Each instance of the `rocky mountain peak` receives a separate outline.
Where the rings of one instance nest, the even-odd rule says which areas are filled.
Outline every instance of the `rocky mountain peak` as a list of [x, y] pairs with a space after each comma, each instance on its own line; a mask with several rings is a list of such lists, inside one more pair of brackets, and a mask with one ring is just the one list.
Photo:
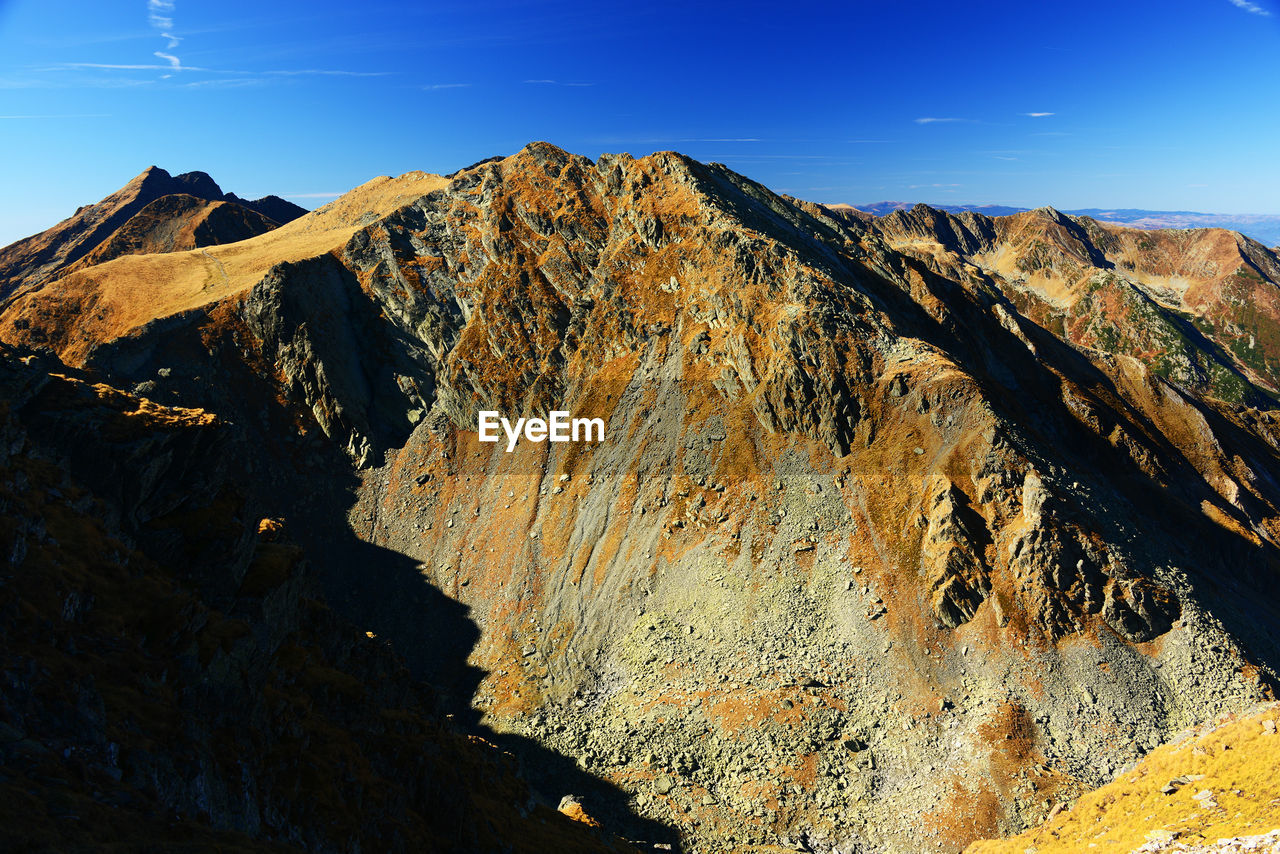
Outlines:
[[214, 180], [206, 173], [198, 171], [193, 171], [174, 176], [173, 181], [175, 185], [174, 192], [180, 192], [211, 201], [221, 201], [225, 198], [222, 190]]

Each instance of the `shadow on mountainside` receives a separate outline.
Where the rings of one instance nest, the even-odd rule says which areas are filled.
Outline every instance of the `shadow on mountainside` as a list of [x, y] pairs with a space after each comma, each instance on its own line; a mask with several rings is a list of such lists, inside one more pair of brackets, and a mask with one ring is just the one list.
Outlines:
[[133, 349], [136, 341], [113, 344], [100, 364], [115, 383], [147, 382], [163, 366], [178, 366], [148, 388], [148, 396], [163, 404], [205, 408], [237, 427], [255, 513], [286, 519], [290, 538], [303, 549], [326, 604], [340, 617], [390, 643], [411, 674], [435, 691], [441, 711], [461, 733], [478, 736], [514, 754], [525, 778], [539, 798], [554, 811], [565, 793], [580, 796], [585, 812], [601, 822], [606, 832], [629, 839], [678, 845], [678, 831], [631, 811], [627, 792], [580, 769], [572, 758], [560, 755], [530, 739], [496, 733], [481, 724], [471, 701], [486, 673], [467, 661], [481, 634], [467, 607], [446, 595], [422, 574], [418, 561], [359, 537], [347, 517], [355, 502], [360, 482], [348, 456], [315, 429], [302, 436], [292, 414], [281, 404], [273, 388], [245, 363], [237, 347], [207, 347], [200, 337], [198, 312], [174, 322], [161, 344]]
[[631, 811], [628, 792], [579, 768], [573, 758], [555, 752], [527, 737], [495, 732], [482, 724], [470, 702], [487, 673], [467, 661], [481, 634], [467, 607], [446, 595], [423, 575], [418, 562], [400, 553], [359, 538], [347, 522], [347, 510], [352, 501], [357, 481], [345, 459], [329, 444], [312, 451], [320, 456], [325, 477], [318, 481], [301, 471], [299, 484], [285, 492], [297, 499], [292, 509], [282, 509], [297, 540], [309, 556], [313, 571], [331, 608], [358, 627], [390, 642], [415, 678], [426, 683], [439, 694], [441, 710], [464, 733], [478, 736], [513, 754], [535, 795], [554, 810], [566, 793], [578, 796], [587, 814], [601, 822], [606, 832], [634, 841], [672, 844], [679, 850], [677, 830]]

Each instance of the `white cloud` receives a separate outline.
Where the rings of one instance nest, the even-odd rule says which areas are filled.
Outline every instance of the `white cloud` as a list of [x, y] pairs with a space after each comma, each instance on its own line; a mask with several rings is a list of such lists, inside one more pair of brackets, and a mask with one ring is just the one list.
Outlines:
[[1055, 113], [1051, 112], [1027, 112], [1020, 115], [1034, 118], [1047, 117], [1055, 115]]
[[463, 88], [468, 88], [472, 85], [469, 83], [446, 83], [444, 84], [432, 84], [423, 86], [422, 88], [428, 91]]
[[1265, 8], [1248, 0], [1228, 0], [1235, 6], [1249, 13], [1267, 17], [1271, 16], [1271, 12]]
[[964, 123], [971, 122], [974, 120], [954, 117], [921, 117], [914, 120], [915, 123], [920, 124], [947, 123]]
[[[147, 4], [149, 24], [162, 38], [166, 39], [165, 51], [171, 51], [180, 44], [181, 39], [173, 34], [174, 24], [173, 14], [175, 9], [175, 0], [148, 0]], [[157, 51], [154, 55], [170, 63], [170, 70], [175, 72], [184, 70], [180, 60], [176, 55]], [[165, 77], [171, 76], [166, 73]]]
[[178, 57], [157, 50], [153, 55], [166, 61], [167, 65], [153, 64], [125, 64], [72, 62], [40, 69], [46, 71], [72, 71], [84, 69], [97, 69], [143, 71], [157, 70], [170, 72], [174, 71], [232, 75], [240, 77], [342, 76], [347, 77], [380, 77], [389, 75], [393, 72], [372, 72], [326, 69], [281, 69], [254, 71], [182, 65]]

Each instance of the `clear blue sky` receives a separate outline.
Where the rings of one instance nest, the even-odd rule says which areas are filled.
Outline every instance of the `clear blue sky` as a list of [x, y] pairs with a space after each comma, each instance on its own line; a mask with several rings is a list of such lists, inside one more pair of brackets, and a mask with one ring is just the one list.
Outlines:
[[1044, 4], [1029, 2], [682, 2], [596, 3], [520, 0], [421, 2], [295, 0], [0, 0], [0, 245], [45, 227], [115, 189], [151, 163], [175, 172], [200, 169], [240, 195], [282, 194], [310, 207], [371, 177], [417, 169], [442, 173], [542, 138], [583, 155], [676, 149], [699, 159], [721, 161], [779, 191], [823, 202], [893, 200], [1178, 209], [1228, 213], [1280, 213], [1280, 0], [1130, 0]]

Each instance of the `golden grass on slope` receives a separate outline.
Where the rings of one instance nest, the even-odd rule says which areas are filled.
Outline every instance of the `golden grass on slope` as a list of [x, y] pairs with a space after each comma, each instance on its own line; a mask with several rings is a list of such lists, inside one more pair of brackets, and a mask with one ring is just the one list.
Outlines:
[[[1216, 727], [1212, 725], [1154, 751], [1128, 773], [1082, 797], [1076, 805], [1037, 828], [1008, 839], [975, 841], [965, 854], [1056, 854], [1070, 852], [1129, 852], [1148, 841], [1148, 835], [1168, 830], [1184, 843], [1265, 833], [1280, 825], [1280, 734], [1266, 728], [1280, 720], [1280, 704], [1273, 703], [1245, 718], [1231, 717]], [[1175, 778], [1198, 775], [1170, 795], [1161, 791]], [[1209, 800], [1194, 797], [1205, 791], [1213, 794]]]
[[[244, 241], [177, 253], [126, 256], [74, 273], [46, 285], [19, 301], [5, 314], [21, 313], [23, 302], [58, 306], [66, 315], [59, 339], [51, 342], [63, 359], [77, 364], [93, 343], [118, 337], [150, 321], [202, 306], [253, 287], [274, 264], [315, 257], [342, 247], [358, 229], [425, 194], [447, 185], [448, 178], [412, 171], [396, 178], [378, 177], [313, 212], [268, 233]], [[12, 317], [6, 317], [0, 336], [12, 341]]]

